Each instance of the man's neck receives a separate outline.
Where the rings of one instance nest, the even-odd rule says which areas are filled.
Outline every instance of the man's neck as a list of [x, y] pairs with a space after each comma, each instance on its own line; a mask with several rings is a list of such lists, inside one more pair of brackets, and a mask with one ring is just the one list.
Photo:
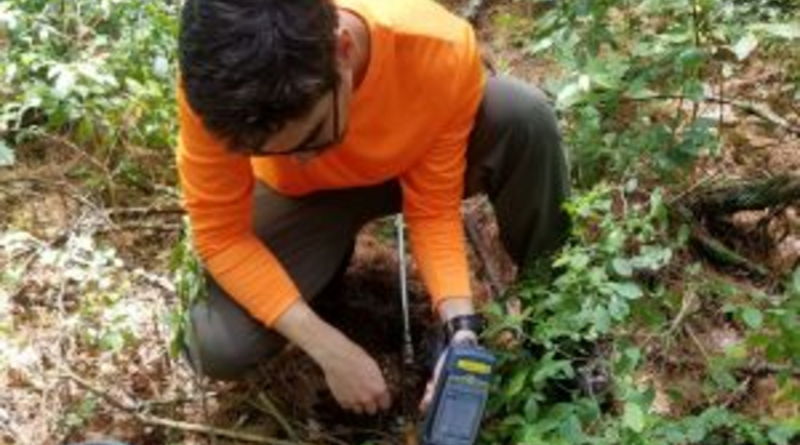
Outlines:
[[339, 16], [340, 24], [349, 30], [354, 39], [356, 55], [354, 74], [354, 89], [358, 88], [362, 82], [366, 74], [370, 62], [371, 50], [370, 32], [365, 22], [358, 16], [347, 10], [339, 9]]

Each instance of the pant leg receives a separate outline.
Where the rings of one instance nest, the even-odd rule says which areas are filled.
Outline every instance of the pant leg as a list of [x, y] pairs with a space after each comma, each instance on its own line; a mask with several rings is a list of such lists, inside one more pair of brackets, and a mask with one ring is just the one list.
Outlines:
[[543, 93], [534, 87], [520, 81], [505, 77], [490, 77], [469, 142], [466, 187], [467, 195], [485, 191], [493, 205], [499, 225], [501, 241], [509, 254], [523, 272], [531, 266], [534, 260], [554, 251], [564, 240], [568, 232], [569, 219], [562, 207], [569, 193], [569, 176], [565, 154], [563, 150], [555, 116]]
[[[253, 226], [255, 233], [272, 251], [295, 282], [302, 295], [313, 307], [315, 298], [323, 298], [337, 285], [336, 280], [343, 275], [353, 249], [356, 233], [367, 220], [396, 211], [400, 206], [400, 188], [395, 182], [378, 186], [318, 193], [298, 198], [284, 196], [262, 184], [258, 184], [254, 198], [255, 208]], [[185, 354], [195, 371], [213, 378], [234, 379], [241, 377], [258, 363], [280, 352], [286, 344], [286, 339], [254, 318], [230, 296], [208, 275], [208, 298], [195, 304], [190, 310], [190, 325]]]

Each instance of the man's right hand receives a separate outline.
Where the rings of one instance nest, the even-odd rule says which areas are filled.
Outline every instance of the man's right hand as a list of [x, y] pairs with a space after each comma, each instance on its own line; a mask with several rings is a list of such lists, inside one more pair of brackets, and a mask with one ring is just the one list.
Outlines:
[[304, 301], [298, 300], [276, 322], [274, 328], [283, 335], [302, 349], [317, 362], [324, 372], [327, 384], [338, 403], [344, 408], [355, 412], [372, 414], [390, 408], [391, 398], [385, 380], [377, 363], [360, 347], [335, 328], [317, 316]]
[[391, 404], [391, 398], [383, 375], [375, 360], [371, 357], [360, 347], [346, 338], [344, 343], [337, 346], [332, 345], [328, 355], [320, 364], [325, 374], [326, 380], [333, 395], [342, 407], [360, 414], [374, 414], [381, 410], [387, 410]]

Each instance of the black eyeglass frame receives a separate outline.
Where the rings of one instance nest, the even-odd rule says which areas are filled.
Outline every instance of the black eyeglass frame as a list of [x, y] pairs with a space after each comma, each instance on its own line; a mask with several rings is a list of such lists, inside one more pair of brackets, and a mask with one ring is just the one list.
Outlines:
[[322, 152], [329, 148], [338, 144], [343, 140], [343, 134], [339, 128], [339, 84], [337, 81], [332, 88], [333, 98], [333, 139], [317, 143], [303, 143], [289, 150], [278, 152], [266, 152], [256, 151], [250, 154], [253, 156], [282, 156], [303, 154], [316, 153]]

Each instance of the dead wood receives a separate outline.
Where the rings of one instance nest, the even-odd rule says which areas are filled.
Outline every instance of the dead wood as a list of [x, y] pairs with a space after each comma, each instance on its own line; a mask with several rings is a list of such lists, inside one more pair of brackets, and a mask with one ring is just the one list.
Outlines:
[[755, 279], [764, 279], [770, 276], [769, 269], [732, 248], [716, 237], [704, 226], [706, 222], [718, 222], [737, 212], [781, 208], [800, 202], [800, 177], [788, 175], [782, 175], [769, 178], [752, 180], [744, 180], [725, 185], [699, 188], [673, 202], [671, 208], [673, 216], [687, 225], [690, 230], [692, 244], [710, 260], [718, 265], [732, 267], [742, 270]]
[[689, 227], [690, 233], [690, 240], [693, 246], [712, 262], [723, 267], [733, 267], [742, 270], [755, 279], [760, 280], [769, 277], [769, 270], [764, 266], [750, 260], [727, 246], [721, 241], [712, 236], [690, 210], [685, 206], [681, 204], [674, 204], [671, 209], [672, 217], [685, 224]]
[[688, 196], [686, 205], [695, 215], [717, 215], [728, 214], [748, 210], [759, 210], [782, 205], [790, 205], [794, 203], [800, 203], [800, 177], [788, 175], [782, 175], [764, 179], [742, 181], [729, 185], [703, 189], [699, 190]]

